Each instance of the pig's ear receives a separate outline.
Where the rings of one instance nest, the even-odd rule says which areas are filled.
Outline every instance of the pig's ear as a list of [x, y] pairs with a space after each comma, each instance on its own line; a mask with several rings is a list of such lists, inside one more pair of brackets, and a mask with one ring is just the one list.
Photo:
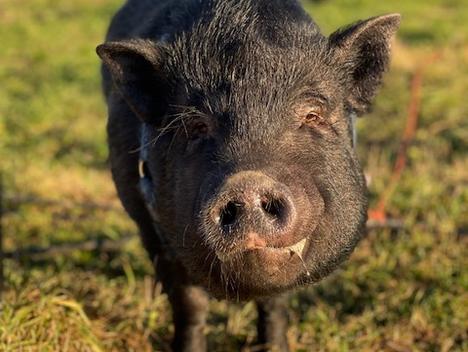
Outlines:
[[390, 42], [392, 38], [399, 26], [401, 17], [399, 14], [389, 14], [358, 22], [343, 29], [341, 29], [332, 34], [329, 39], [329, 44], [335, 55], [335, 61], [340, 65], [346, 69], [349, 83], [348, 89], [350, 93], [349, 100], [350, 107], [357, 113], [361, 114], [367, 111], [379, 85], [380, 85], [383, 74], [388, 67], [390, 52]]
[[152, 122], [155, 117], [161, 116], [165, 113], [167, 106], [166, 99], [168, 96], [168, 85], [167, 80], [163, 72], [163, 66], [165, 53], [163, 48], [148, 40], [131, 40], [127, 41], [110, 42], [99, 45], [96, 49], [97, 53], [102, 60], [105, 68], [110, 74], [115, 86], [134, 113], [144, 121], [148, 122]]

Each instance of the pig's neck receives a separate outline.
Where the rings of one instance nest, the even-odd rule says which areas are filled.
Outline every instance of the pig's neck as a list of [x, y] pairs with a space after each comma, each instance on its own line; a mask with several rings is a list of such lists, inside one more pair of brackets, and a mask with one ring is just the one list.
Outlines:
[[153, 179], [146, 165], [147, 165], [149, 153], [149, 147], [151, 142], [150, 138], [149, 127], [146, 123], [142, 123], [140, 131], [140, 140], [139, 157], [138, 170], [140, 179], [139, 180], [139, 186], [142, 197], [146, 207], [153, 221], [153, 227], [161, 247], [166, 249], [161, 254], [168, 260], [173, 261], [176, 259], [174, 250], [172, 251], [159, 225], [159, 216], [156, 205], [156, 198], [154, 194], [154, 186]]

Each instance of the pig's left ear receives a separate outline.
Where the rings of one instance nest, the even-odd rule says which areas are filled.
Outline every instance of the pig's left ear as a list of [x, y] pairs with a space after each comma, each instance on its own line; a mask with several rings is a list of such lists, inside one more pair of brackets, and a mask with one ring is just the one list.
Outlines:
[[343, 29], [341, 29], [332, 34], [329, 39], [329, 45], [334, 54], [334, 58], [335, 62], [347, 71], [349, 85], [347, 88], [350, 93], [348, 100], [350, 106], [357, 114], [361, 114], [367, 111], [381, 81], [383, 74], [388, 67], [390, 52], [390, 42], [392, 37], [399, 27], [401, 16], [398, 14], [389, 14], [358, 22]]
[[105, 68], [110, 74], [115, 86], [126, 102], [135, 114], [144, 121], [150, 123], [157, 117], [164, 115], [167, 105], [166, 100], [170, 89], [163, 69], [164, 64], [165, 52], [164, 48], [159, 46], [152, 41], [139, 39], [137, 40], [132, 40], [113, 42], [108, 42], [100, 45], [96, 48], [96, 52], [102, 60]]

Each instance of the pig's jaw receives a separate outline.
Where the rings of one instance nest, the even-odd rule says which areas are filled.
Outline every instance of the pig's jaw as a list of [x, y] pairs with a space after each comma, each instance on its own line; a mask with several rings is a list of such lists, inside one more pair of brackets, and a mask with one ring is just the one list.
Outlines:
[[[281, 247], [272, 247], [260, 241], [254, 241], [248, 238], [232, 252], [214, 251], [220, 276], [209, 274], [211, 284], [206, 287], [216, 297], [246, 300], [252, 298], [265, 296], [284, 291], [296, 286], [302, 280], [307, 280], [311, 275], [304, 259], [309, 246], [308, 236], [289, 246]], [[212, 280], [217, 276], [219, 280]], [[214, 285], [214, 281], [219, 284]]]

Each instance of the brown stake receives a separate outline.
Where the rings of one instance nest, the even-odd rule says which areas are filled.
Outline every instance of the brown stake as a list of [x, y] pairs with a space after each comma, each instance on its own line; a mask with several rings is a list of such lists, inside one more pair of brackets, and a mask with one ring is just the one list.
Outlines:
[[402, 137], [391, 177], [390, 176], [389, 184], [383, 192], [375, 208], [370, 210], [369, 211], [369, 219], [378, 222], [385, 222], [386, 218], [386, 207], [389, 200], [397, 187], [402, 174], [406, 166], [408, 149], [415, 137], [417, 128], [421, 102], [422, 83], [424, 70], [435, 61], [440, 58], [440, 54], [435, 52], [426, 63], [418, 68], [414, 74], [411, 83], [411, 94], [407, 112], [406, 126]]

